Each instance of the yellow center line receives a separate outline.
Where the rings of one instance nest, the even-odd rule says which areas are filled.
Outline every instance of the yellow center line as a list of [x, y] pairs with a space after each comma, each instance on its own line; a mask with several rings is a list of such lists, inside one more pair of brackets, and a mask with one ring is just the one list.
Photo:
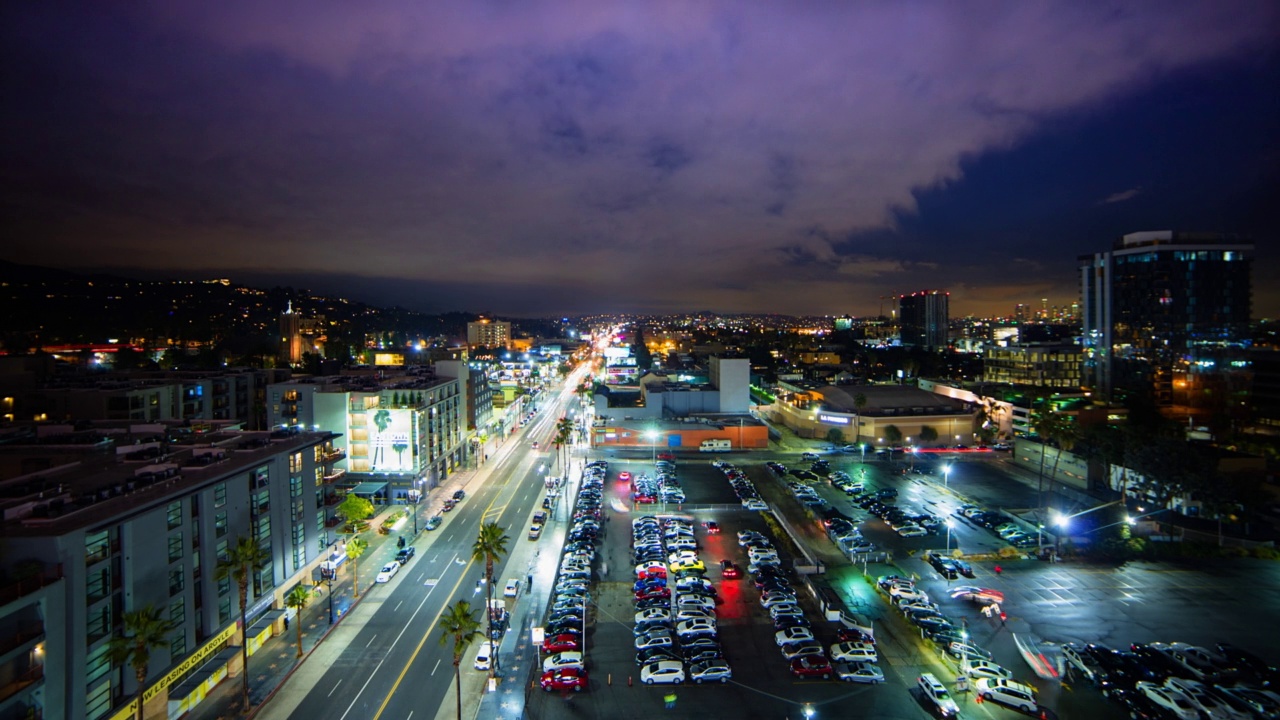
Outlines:
[[[378, 720], [381, 716], [414, 662], [441, 618], [447, 604], [436, 615], [429, 627], [422, 637], [391, 688], [371, 720]], [[489, 515], [500, 496], [500, 491], [509, 485], [513, 476], [509, 474], [505, 481], [498, 487], [494, 497], [482, 513], [481, 519]], [[473, 559], [468, 562], [458, 580], [450, 592], [450, 597], [457, 592], [475, 560]]]

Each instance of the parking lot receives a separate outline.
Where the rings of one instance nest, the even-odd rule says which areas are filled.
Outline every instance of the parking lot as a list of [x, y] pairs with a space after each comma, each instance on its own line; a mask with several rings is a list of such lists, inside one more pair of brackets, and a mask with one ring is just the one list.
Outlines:
[[[589, 646], [590, 693], [577, 700], [541, 694], [529, 704], [533, 717], [556, 717], [569, 708], [574, 716], [615, 717], [662, 711], [664, 696], [675, 691], [681, 715], [722, 715], [727, 707], [743, 718], [801, 717], [807, 704], [821, 717], [842, 717], [848, 702], [856, 702], [859, 717], [931, 717], [914, 686], [920, 672], [932, 672], [951, 686], [955, 668], [872, 588], [859, 568], [848, 564], [817, 523], [806, 520], [790, 491], [756, 460], [742, 464], [764, 499], [789, 518], [828, 567], [819, 580], [844, 600], [846, 606], [873, 619], [880, 665], [887, 681], [883, 686], [793, 679], [774, 639], [774, 627], [750, 578], [722, 580], [718, 561], [728, 558], [746, 569], [747, 555], [737, 542], [740, 529], [769, 533], [763, 514], [744, 510], [721, 472], [711, 466], [707, 457], [682, 458], [677, 464], [685, 504], [632, 506], [629, 483], [617, 481], [619, 471], [652, 472], [651, 460], [611, 461], [604, 489], [609, 515], [599, 550]], [[904, 572], [918, 576], [918, 586], [939, 602], [941, 612], [965, 624], [974, 641], [1022, 680], [1033, 683], [1050, 717], [1124, 717], [1122, 711], [1077, 677], [1064, 684], [1036, 679], [1016, 648], [1014, 635], [1050, 642], [1101, 642], [1120, 649], [1132, 642], [1183, 640], [1208, 646], [1221, 639], [1261, 653], [1259, 620], [1238, 612], [1239, 597], [1224, 588], [1255, 586], [1268, 604], [1280, 588], [1280, 572], [1250, 561], [1194, 569], [1132, 564], [1117, 568], [1011, 560], [998, 577], [991, 562], [973, 563], [974, 579], [946, 580], [918, 557], [920, 550], [943, 548], [945, 537], [898, 538], [881, 520], [849, 505], [847, 497], [824, 482], [815, 482], [816, 493], [851, 516], [866, 536], [894, 553], [894, 565], [867, 565], [869, 575]], [[635, 572], [631, 556], [631, 519], [647, 514], [684, 517], [694, 526], [700, 554], [722, 602], [715, 607], [719, 639], [733, 676], [727, 685], [642, 686], [634, 648]], [[868, 463], [867, 487], [899, 487], [899, 499], [939, 513], [969, 499], [927, 477], [908, 476]], [[982, 616], [976, 604], [948, 597], [946, 590], [962, 582], [999, 588], [1006, 596], [1007, 621]], [[999, 546], [1000, 540], [970, 523], [953, 529], [952, 547]], [[801, 592], [801, 602], [822, 646], [834, 644], [836, 625], [820, 618], [811, 599]], [[975, 705], [969, 695], [957, 694], [962, 716], [1015, 717], [1017, 712], [989, 704]], [[701, 523], [715, 519], [721, 532], [708, 535]]]

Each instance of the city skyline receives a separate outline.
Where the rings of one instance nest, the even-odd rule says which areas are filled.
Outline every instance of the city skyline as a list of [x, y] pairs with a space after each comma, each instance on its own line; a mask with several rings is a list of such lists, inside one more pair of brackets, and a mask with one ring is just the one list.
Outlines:
[[[953, 316], [1009, 314], [1017, 303], [1068, 306], [1078, 299], [1075, 257], [1104, 250], [1124, 233], [1153, 230], [1248, 233], [1258, 247], [1258, 267], [1273, 266], [1278, 107], [1277, 11], [1266, 3], [1078, 7], [1072, 4], [749, 8], [731, 4], [645, 6], [549, 3], [520, 6], [388, 4], [358, 13], [338, 5], [178, 4], [159, 7], [32, 6], [10, 11], [5, 30], [6, 90], [23, 101], [6, 112], [5, 230], [13, 262], [154, 277], [229, 277], [246, 284], [276, 283], [429, 312], [469, 309], [513, 316], [615, 312], [774, 312], [797, 315], [876, 315], [882, 298], [936, 287], [950, 292]], [[1256, 281], [1255, 318], [1280, 313], [1280, 293]]]

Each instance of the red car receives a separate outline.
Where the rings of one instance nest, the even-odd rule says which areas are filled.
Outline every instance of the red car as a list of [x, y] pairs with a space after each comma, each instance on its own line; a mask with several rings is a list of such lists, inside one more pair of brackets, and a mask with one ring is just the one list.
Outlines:
[[874, 638], [858, 630], [850, 628], [841, 628], [837, 630], [837, 639], [841, 642], [861, 642], [870, 644], [874, 644]]
[[657, 499], [656, 496], [647, 494], [637, 494], [635, 497], [635, 502], [645, 504], [650, 504], [655, 503]]
[[619, 480], [625, 482], [632, 481], [632, 473], [628, 471], [621, 471], [619, 474]]
[[791, 660], [791, 673], [798, 677], [819, 677], [823, 679], [829, 679], [833, 671], [831, 664], [826, 657], [818, 655], [802, 656]]
[[540, 683], [542, 688], [549, 692], [559, 690], [572, 690], [579, 693], [588, 683], [588, 677], [585, 669], [575, 668], [563, 668], [543, 673]]
[[549, 637], [544, 640], [543, 651], [546, 654], [554, 654], [564, 652], [576, 651], [580, 650], [579, 637], [568, 634], [561, 634], [553, 637]]
[[708, 534], [720, 534], [720, 527], [716, 521], [707, 521], [703, 523], [703, 524]]
[[660, 597], [665, 598], [670, 597], [670, 590], [665, 587], [650, 587], [635, 593], [635, 600], [641, 600]]
[[740, 567], [734, 564], [731, 564], [722, 568], [722, 577], [726, 579], [738, 579], [742, 577], [742, 571]]

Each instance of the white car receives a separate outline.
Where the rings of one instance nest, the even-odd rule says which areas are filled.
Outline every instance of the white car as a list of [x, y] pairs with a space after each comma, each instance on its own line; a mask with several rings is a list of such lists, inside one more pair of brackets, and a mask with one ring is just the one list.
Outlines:
[[914, 601], [929, 602], [929, 597], [925, 591], [917, 589], [912, 586], [896, 585], [889, 588], [890, 595], [897, 601], [905, 600]]
[[509, 579], [506, 584], [504, 590], [504, 597], [516, 597], [518, 593], [520, 580], [516, 579]]
[[831, 660], [845, 662], [867, 662], [874, 663], [878, 662], [878, 655], [873, 644], [859, 642], [843, 642], [832, 645], [830, 649]]
[[1135, 684], [1135, 690], [1145, 695], [1148, 699], [1182, 720], [1197, 720], [1200, 716], [1199, 712], [1191, 700], [1177, 690], [1160, 686], [1152, 682], [1142, 681]]
[[963, 668], [965, 674], [972, 678], [979, 679], [983, 678], [992, 679], [1008, 679], [1012, 677], [1011, 671], [999, 665], [985, 659], [977, 658], [969, 661], [966, 667]]
[[756, 511], [764, 511], [768, 510], [768, 505], [759, 499], [742, 500], [742, 504], [745, 509]]
[[714, 621], [716, 617], [714, 611], [706, 608], [695, 606], [683, 606], [676, 609], [674, 619], [678, 622], [682, 622], [688, 620], [709, 620]]
[[676, 629], [676, 633], [681, 637], [694, 634], [703, 633], [714, 633], [718, 630], [715, 621], [707, 618], [697, 618], [684, 621], [677, 624]]
[[490, 670], [493, 651], [493, 645], [491, 641], [486, 641], [480, 644], [474, 664], [475, 669], [480, 670]]
[[775, 591], [767, 591], [761, 598], [761, 603], [763, 607], [768, 608], [784, 603], [797, 604], [797, 597], [794, 592], [779, 590]]
[[638, 625], [642, 623], [657, 622], [665, 622], [670, 621], [671, 617], [670, 612], [664, 609], [655, 607], [642, 610], [634, 615], [634, 623]]
[[994, 701], [1032, 714], [1038, 705], [1034, 695], [1034, 690], [1031, 686], [1008, 679], [999, 679], [983, 678], [976, 682], [976, 694], [986, 701]]
[[955, 701], [951, 698], [944, 685], [931, 673], [923, 673], [918, 677], [917, 684], [919, 688], [929, 702], [938, 712], [942, 717], [956, 717], [959, 713], [959, 709]]
[[382, 567], [375, 579], [377, 583], [385, 583], [390, 581], [397, 573], [401, 566], [398, 562], [393, 561], [388, 563]]
[[580, 652], [563, 652], [548, 657], [544, 660], [543, 667], [543, 672], [567, 668], [584, 668], [584, 663], [583, 654]]
[[699, 558], [696, 552], [689, 550], [678, 550], [668, 554], [668, 560], [670, 564], [696, 562]]
[[874, 684], [883, 683], [885, 679], [884, 674], [876, 664], [861, 662], [849, 663], [837, 662], [832, 664], [837, 678], [847, 682], [869, 683]]
[[779, 617], [784, 616], [803, 616], [804, 612], [799, 606], [793, 603], [783, 603], [769, 608], [770, 617], [775, 620]]
[[783, 629], [775, 633], [775, 638], [777, 645], [781, 646], [788, 643], [806, 641], [812, 641], [815, 639], [811, 630], [806, 627], [797, 626]]
[[704, 595], [690, 594], [677, 594], [676, 603], [677, 607], [681, 609], [688, 608], [697, 608], [705, 610], [709, 612], [714, 612], [715, 608], [715, 602], [713, 598]]
[[1165, 680], [1165, 686], [1178, 691], [1185, 695], [1190, 702], [1199, 709], [1204, 716], [1216, 720], [1245, 720], [1251, 716], [1237, 711], [1225, 702], [1210, 692], [1206, 685], [1198, 681], [1172, 677]]
[[641, 670], [641, 681], [645, 684], [676, 684], [685, 681], [685, 673], [683, 663], [676, 660], [661, 660], [645, 665]]

